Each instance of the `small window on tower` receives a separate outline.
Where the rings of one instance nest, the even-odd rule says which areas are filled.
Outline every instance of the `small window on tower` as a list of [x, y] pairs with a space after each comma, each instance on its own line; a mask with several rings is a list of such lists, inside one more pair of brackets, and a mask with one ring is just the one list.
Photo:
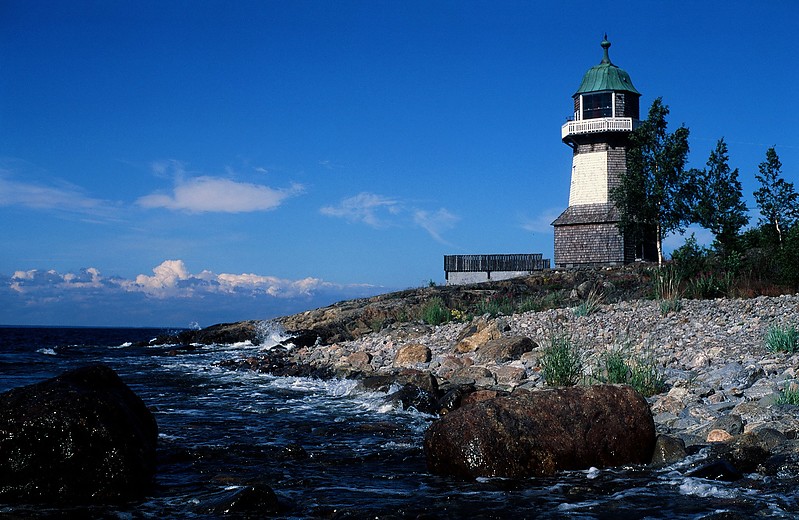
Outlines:
[[607, 93], [587, 94], [583, 95], [583, 119], [588, 119], [608, 117], [612, 117], [612, 93], [606, 92]]

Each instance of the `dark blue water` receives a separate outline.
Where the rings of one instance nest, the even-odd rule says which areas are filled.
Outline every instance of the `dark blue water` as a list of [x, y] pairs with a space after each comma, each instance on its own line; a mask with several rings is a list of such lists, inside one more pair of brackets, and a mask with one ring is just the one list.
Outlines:
[[[460, 481], [426, 473], [421, 437], [432, 418], [386, 405], [383, 395], [358, 391], [354, 382], [282, 378], [248, 372], [237, 372], [215, 366], [218, 361], [257, 354], [264, 347], [244, 344], [201, 347], [190, 353], [169, 356], [171, 347], [130, 346], [165, 332], [159, 329], [0, 328], [0, 391], [35, 382], [83, 365], [100, 362], [110, 365], [153, 410], [159, 427], [158, 472], [152, 495], [142, 501], [121, 506], [73, 508], [64, 511], [36, 505], [0, 504], [0, 518], [218, 518], [261, 517], [260, 513], [226, 513], [225, 503], [244, 486], [261, 485], [272, 487], [281, 501], [281, 518], [410, 518], [675, 519], [730, 518], [729, 513], [741, 514], [733, 518], [799, 518], [795, 484], [754, 477], [738, 483], [716, 482], [685, 477], [684, 472], [700, 455], [665, 469], [627, 468], [570, 472], [546, 479]], [[264, 345], [269, 346], [277, 333], [264, 326]]]

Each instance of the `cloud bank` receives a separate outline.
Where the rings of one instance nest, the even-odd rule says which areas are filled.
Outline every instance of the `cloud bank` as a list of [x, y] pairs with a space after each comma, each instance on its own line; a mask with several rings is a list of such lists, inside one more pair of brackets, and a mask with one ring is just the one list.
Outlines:
[[330, 283], [318, 278], [286, 279], [249, 273], [215, 273], [206, 269], [193, 274], [182, 260], [167, 260], [152, 269], [152, 274], [139, 274], [133, 279], [103, 275], [96, 267], [85, 268], [76, 272], [60, 273], [54, 270], [15, 271], [11, 277], [0, 277], [0, 324], [115, 325], [184, 325], [194, 321], [206, 324], [255, 318], [263, 319], [292, 313], [350, 298], [372, 295], [382, 292], [382, 288], [366, 285], [345, 285]]

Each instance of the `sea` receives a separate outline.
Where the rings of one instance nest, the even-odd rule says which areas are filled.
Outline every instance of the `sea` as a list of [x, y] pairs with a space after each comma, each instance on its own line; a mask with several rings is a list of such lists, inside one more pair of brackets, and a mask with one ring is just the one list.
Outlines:
[[[260, 344], [244, 343], [204, 346], [175, 355], [174, 346], [148, 344], [153, 337], [174, 331], [162, 329], [108, 328], [0, 327], [0, 392], [53, 377], [65, 371], [99, 362], [111, 366], [151, 409], [159, 426], [158, 469], [150, 494], [140, 500], [120, 505], [58, 507], [36, 504], [0, 504], [0, 518], [92, 518], [127, 519], [248, 518], [467, 519], [692, 519], [799, 518], [798, 481], [753, 475], [734, 483], [687, 477], [686, 473], [707, 455], [701, 451], [676, 464], [662, 468], [627, 467], [564, 472], [550, 478], [462, 480], [428, 473], [423, 450], [423, 434], [435, 417], [394, 407], [383, 394], [360, 390], [355, 381], [281, 377], [220, 367], [218, 362], [256, 355], [286, 338], [272, 322], [262, 322]], [[231, 506], [242, 489], [267, 487], [273, 489], [280, 503], [279, 513], [271, 514]]]

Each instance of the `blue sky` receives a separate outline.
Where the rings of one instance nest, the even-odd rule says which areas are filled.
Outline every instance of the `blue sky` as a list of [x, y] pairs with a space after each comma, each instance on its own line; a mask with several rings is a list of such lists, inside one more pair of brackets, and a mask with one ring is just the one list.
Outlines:
[[443, 282], [443, 254], [540, 252], [552, 258], [552, 220], [567, 206], [571, 155], [559, 134], [583, 74], [602, 58], [601, 39], [608, 33], [611, 61], [628, 71], [642, 98], [642, 112], [660, 95], [671, 108], [670, 127], [684, 123], [690, 130], [690, 166], [702, 168], [719, 137], [728, 142], [731, 166], [739, 169], [751, 212], [757, 167], [769, 146], [776, 145], [786, 179], [796, 182], [799, 154], [795, 94], [799, 79], [795, 34], [799, 5], [796, 1], [742, 2], [323, 1], [260, 1], [56, 2], [0, 0], [0, 324], [182, 326], [278, 316], [347, 298]]

